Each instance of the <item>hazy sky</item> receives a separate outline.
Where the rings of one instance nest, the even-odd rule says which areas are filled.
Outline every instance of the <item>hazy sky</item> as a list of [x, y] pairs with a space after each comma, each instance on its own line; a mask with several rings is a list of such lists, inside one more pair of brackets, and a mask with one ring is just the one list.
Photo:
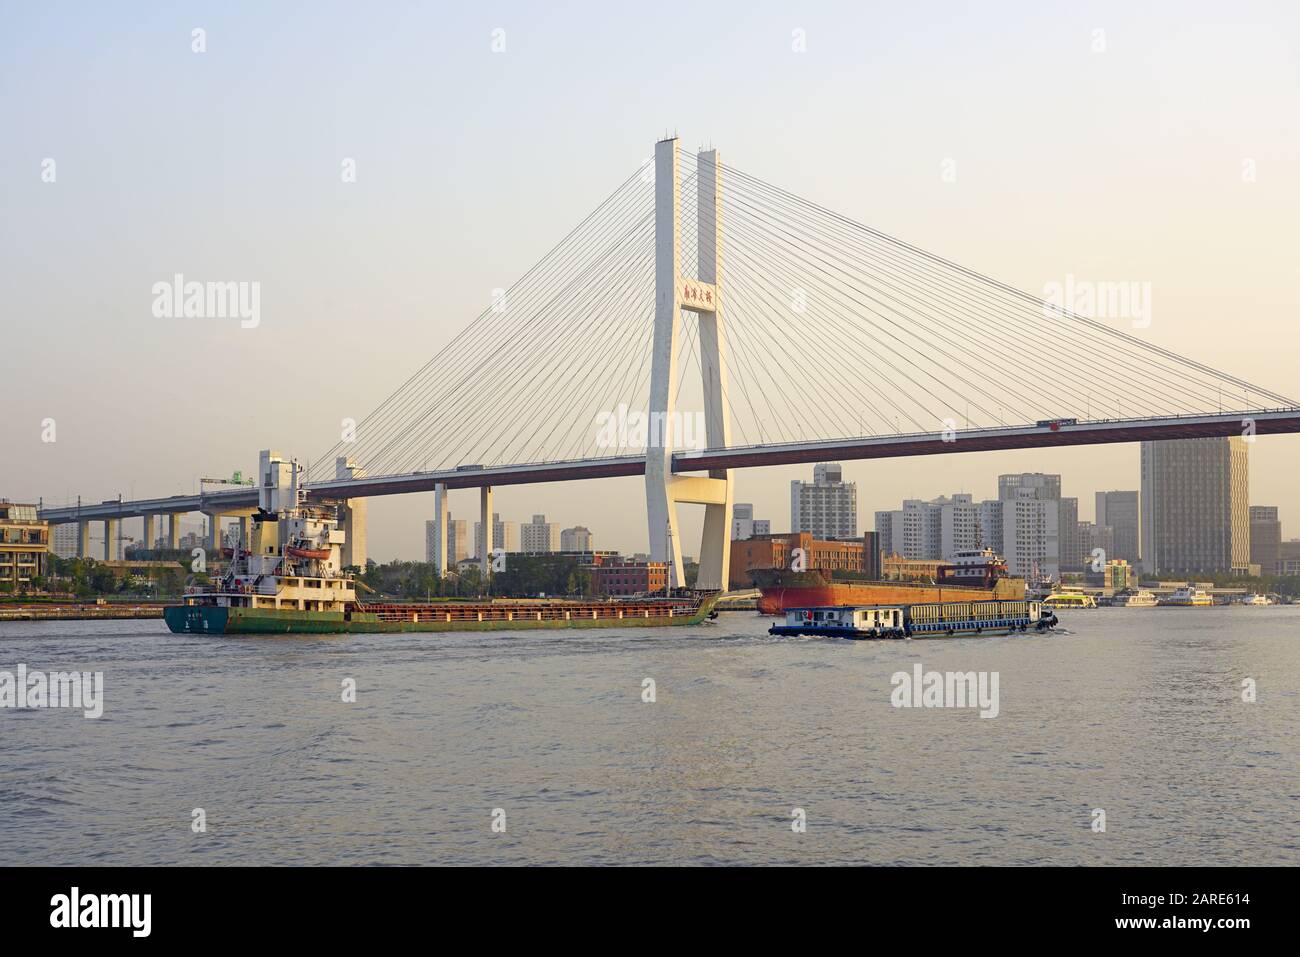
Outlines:
[[[864, 222], [1034, 293], [1067, 276], [1152, 283], [1152, 324], [1140, 336], [1284, 394], [1297, 395], [1296, 348], [1300, 306], [1300, 11], [1294, 3], [537, 4], [321, 3], [66, 4], [0, 3], [0, 335], [0, 496], [51, 503], [192, 492], [198, 477], [251, 468], [266, 445], [311, 461], [336, 441], [342, 417], [361, 418], [646, 159], [665, 131], [720, 148], [729, 162]], [[859, 488], [859, 520], [904, 499], [965, 491], [992, 498], [999, 471], [1056, 471], [1091, 519], [1093, 489], [1138, 487], [1136, 445], [845, 464]], [[498, 512], [591, 526], [601, 548], [645, 549], [642, 481], [498, 489]], [[261, 282], [261, 325], [155, 318], [152, 285], [174, 275]], [[1300, 436], [1262, 437], [1251, 449], [1252, 502], [1281, 506], [1285, 536], [1300, 535]], [[423, 521], [432, 514], [432, 494], [371, 501], [371, 557], [423, 558]], [[811, 475], [811, 466], [737, 472], [737, 496], [786, 529], [789, 479]], [[687, 552], [697, 552], [699, 516], [685, 509]], [[453, 497], [453, 514], [472, 519], [476, 492]], [[340, 163], [355, 158], [356, 183], [341, 182]], [[56, 442], [42, 442], [43, 420], [56, 421]], [[193, 53], [193, 29], [205, 30], [206, 52]]]

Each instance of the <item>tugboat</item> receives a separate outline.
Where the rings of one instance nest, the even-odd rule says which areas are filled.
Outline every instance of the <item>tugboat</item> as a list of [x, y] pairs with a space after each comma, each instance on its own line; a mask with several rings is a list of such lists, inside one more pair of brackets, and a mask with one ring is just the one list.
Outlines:
[[612, 601], [526, 600], [451, 602], [420, 604], [365, 604], [357, 601], [354, 579], [343, 570], [341, 550], [347, 539], [334, 506], [308, 504], [299, 464], [263, 450], [260, 461], [259, 509], [253, 516], [253, 540], [248, 548], [236, 547], [225, 572], [213, 586], [188, 588], [182, 605], [164, 608], [164, 618], [171, 632], [218, 634], [357, 633], [696, 625], [713, 615], [717, 595], [680, 595]]

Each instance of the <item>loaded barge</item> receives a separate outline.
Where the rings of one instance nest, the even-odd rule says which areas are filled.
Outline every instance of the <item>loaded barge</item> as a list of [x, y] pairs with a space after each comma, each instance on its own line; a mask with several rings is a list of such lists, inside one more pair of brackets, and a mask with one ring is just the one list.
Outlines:
[[354, 580], [342, 570], [341, 549], [346, 540], [334, 507], [307, 505], [301, 485], [299, 464], [263, 451], [260, 463], [259, 509], [253, 518], [252, 543], [234, 549], [228, 568], [214, 586], [188, 588], [182, 605], [165, 608], [164, 619], [174, 633], [240, 634], [424, 632], [696, 625], [715, 614], [716, 595], [633, 599], [613, 601], [476, 600], [421, 604], [362, 603], [357, 600]]
[[1054, 613], [1038, 601], [1026, 600], [980, 601], [924, 603], [915, 605], [850, 607], [840, 606], [792, 609], [787, 610], [786, 624], [772, 626], [768, 633], [785, 636], [804, 635], [853, 639], [892, 639], [937, 638], [971, 635], [1006, 635], [1031, 631], [1041, 632], [1054, 628], [1058, 622]]

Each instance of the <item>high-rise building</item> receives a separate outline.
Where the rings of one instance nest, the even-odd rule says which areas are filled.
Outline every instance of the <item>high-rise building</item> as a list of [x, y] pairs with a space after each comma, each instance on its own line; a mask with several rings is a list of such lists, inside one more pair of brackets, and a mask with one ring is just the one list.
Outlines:
[[1281, 526], [1277, 506], [1249, 506], [1250, 539], [1250, 564], [1260, 566], [1261, 574], [1270, 575], [1275, 574], [1281, 554]]
[[561, 530], [560, 539], [560, 550], [564, 552], [594, 552], [594, 537], [590, 530], [582, 525]]
[[999, 493], [1003, 514], [1003, 553], [1012, 576], [1031, 578], [1058, 578], [1060, 573], [1060, 529], [1062, 517], [1062, 504], [1060, 498], [1060, 476], [1040, 473], [999, 475]]
[[[492, 551], [503, 551], [509, 553], [519, 552], [520, 548], [519, 526], [517, 522], [501, 520], [499, 513], [493, 512]], [[483, 539], [481, 522], [474, 522], [475, 557], [482, 559], [483, 555]]]
[[531, 523], [524, 523], [520, 530], [520, 545], [523, 552], [531, 554], [553, 553], [560, 550], [560, 528], [558, 523], [547, 522], [544, 514], [533, 514]]
[[753, 505], [748, 503], [735, 503], [733, 507], [732, 520], [732, 541], [745, 540], [758, 536], [771, 534], [770, 520], [754, 518]]
[[989, 500], [979, 503], [979, 517], [981, 533], [980, 547], [989, 548], [999, 555], [1004, 555], [1003, 518], [1004, 511], [1003, 502], [999, 500]]
[[1059, 563], [1061, 570], [1076, 571], [1082, 570], [1086, 564], [1084, 556], [1087, 551], [1084, 540], [1080, 532], [1078, 516], [1078, 499], [1074, 497], [1061, 497], [1059, 509]]
[[1141, 503], [1143, 567], [1148, 574], [1222, 572], [1247, 573], [1250, 563], [1250, 523], [1248, 499], [1248, 446], [1242, 436], [1146, 441], [1141, 444]]
[[54, 526], [52, 530], [52, 551], [59, 558], [68, 559], [77, 557], [79, 524], [72, 522]]
[[1095, 492], [1095, 523], [1099, 526], [1109, 526], [1113, 532], [1113, 553], [1107, 557], [1123, 560], [1132, 565], [1137, 565], [1141, 557], [1141, 494], [1135, 490], [1113, 490]]
[[[444, 542], [447, 558], [446, 567], [450, 570], [456, 563], [466, 560], [469, 556], [468, 523], [464, 520], [453, 519], [449, 516], [446, 536]], [[426, 521], [426, 561], [437, 565], [439, 540], [437, 519]]]
[[1082, 549], [1081, 566], [1086, 570], [1091, 570], [1093, 565], [1098, 564], [1104, 565], [1108, 562], [1115, 561], [1127, 562], [1123, 559], [1114, 559], [1114, 531], [1111, 526], [1088, 522], [1078, 522], [1078, 538]]
[[842, 482], [842, 471], [839, 463], [821, 463], [814, 466], [813, 482], [791, 481], [791, 532], [807, 532], [818, 540], [849, 539], [857, 536], [857, 484]]
[[[895, 554], [910, 560], [948, 560], [960, 551], [992, 546], [986, 537], [984, 524], [988, 503], [976, 503], [969, 493], [956, 493], [949, 497], [940, 497], [931, 501], [905, 500], [901, 509], [876, 511], [875, 528], [883, 555]], [[1001, 544], [1001, 508], [996, 509], [998, 528], [995, 538], [999, 549]]]
[[879, 510], [874, 513], [874, 529], [883, 555], [891, 555], [896, 554], [893, 539], [893, 518], [894, 512], [890, 510]]

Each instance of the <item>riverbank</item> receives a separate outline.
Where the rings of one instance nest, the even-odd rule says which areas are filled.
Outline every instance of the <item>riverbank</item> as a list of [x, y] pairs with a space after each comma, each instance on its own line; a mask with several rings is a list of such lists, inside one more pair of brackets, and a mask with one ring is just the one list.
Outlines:
[[157, 602], [119, 603], [118, 604], [76, 603], [50, 604], [46, 603], [20, 605], [14, 604], [0, 604], [0, 621], [58, 621], [159, 619], [163, 618], [163, 610], [169, 603]]

